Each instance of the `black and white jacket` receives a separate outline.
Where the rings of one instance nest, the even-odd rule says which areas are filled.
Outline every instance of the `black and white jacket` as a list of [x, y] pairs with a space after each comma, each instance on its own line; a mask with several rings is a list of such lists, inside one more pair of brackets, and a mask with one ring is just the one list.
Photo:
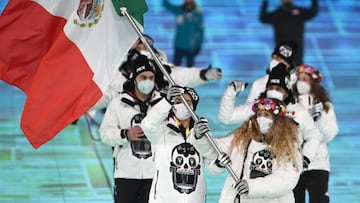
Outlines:
[[154, 91], [150, 99], [145, 102], [141, 102], [129, 93], [122, 93], [111, 101], [106, 111], [99, 130], [102, 142], [110, 146], [114, 147], [114, 153], [113, 155], [115, 159], [114, 178], [146, 179], [151, 179], [154, 173], [153, 171], [154, 167], [153, 156], [153, 147], [145, 136], [142, 141], [131, 141], [127, 139], [127, 130], [135, 126], [140, 126], [141, 120], [145, 117], [147, 112], [161, 99], [161, 97], [158, 91]]
[[[205, 202], [206, 186], [205, 182], [204, 167], [205, 166], [203, 158], [192, 144], [189, 143], [185, 135], [186, 130], [179, 128], [175, 118], [168, 118], [169, 112], [172, 106], [164, 99], [163, 99], [149, 111], [147, 115], [142, 121], [141, 126], [148, 138], [155, 147], [155, 174], [149, 196], [149, 203], [166, 203], [170, 202], [175, 203], [181, 203], [192, 202], [201, 203]], [[189, 135], [193, 129], [189, 129]]]

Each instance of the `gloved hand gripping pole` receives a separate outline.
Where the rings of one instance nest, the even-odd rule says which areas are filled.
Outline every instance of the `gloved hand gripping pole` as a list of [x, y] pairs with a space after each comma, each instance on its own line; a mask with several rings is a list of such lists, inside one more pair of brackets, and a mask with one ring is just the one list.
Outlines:
[[[128, 13], [126, 7], [121, 7], [123, 8], [120, 8], [122, 14], [127, 17], [127, 18], [138, 35], [140, 39], [145, 46], [148, 50], [158, 66], [168, 81], [171, 86], [175, 85], [174, 81], [166, 70], [163, 66], [160, 60], [146, 40], [143, 35], [141, 31], [136, 23], [133, 19]], [[183, 96], [180, 97], [182, 103], [186, 106], [195, 122], [199, 121], [198, 120], [198, 117], [187, 103]], [[211, 132], [209, 132], [205, 134], [205, 135], [218, 154], [219, 155], [223, 154], [222, 153], [216, 144], [210, 133]], [[227, 169], [229, 173], [235, 181], [236, 183], [238, 180], [238, 178], [234, 171], [231, 167], [230, 165], [226, 165], [226, 169]]]

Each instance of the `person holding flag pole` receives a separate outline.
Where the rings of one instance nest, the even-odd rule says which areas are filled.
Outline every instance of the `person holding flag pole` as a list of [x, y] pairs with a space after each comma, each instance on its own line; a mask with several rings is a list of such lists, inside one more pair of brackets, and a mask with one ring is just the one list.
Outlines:
[[[167, 72], [166, 70], [159, 59], [151, 48], [142, 34], [141, 30], [140, 30], [135, 22], [132, 18], [128, 13], [125, 7], [121, 7], [123, 8], [120, 8], [122, 14], [127, 17], [127, 18], [130, 22], [138, 35], [140, 39], [148, 49], [148, 50], [153, 57], [154, 60], [159, 67], [162, 72], [169, 82], [170, 86], [176, 85], [174, 81]], [[181, 97], [179, 97], [181, 101], [189, 111], [189, 112], [194, 120], [195, 124], [196, 123], [201, 121], [194, 112], [188, 104], [182, 95], [179, 96]], [[214, 140], [210, 134], [208, 133], [210, 132], [204, 132], [205, 136], [207, 137], [209, 141], [216, 151], [219, 156], [222, 156], [223, 154], [217, 146]], [[229, 164], [225, 165], [225, 166], [229, 173], [235, 181], [238, 181], [238, 178], [234, 171]]]
[[194, 119], [190, 116], [190, 112], [180, 100], [180, 96], [184, 97], [191, 109], [195, 111], [199, 101], [199, 97], [195, 90], [189, 87], [181, 87], [173, 84], [168, 90], [166, 96], [147, 112], [147, 114], [141, 122], [141, 127], [149, 140], [155, 149], [154, 155], [155, 169], [154, 175], [149, 197], [149, 203], [167, 203], [170, 198], [173, 203], [186, 203], [191, 202], [204, 203], [206, 195], [206, 185], [204, 168], [210, 165], [207, 161], [189, 141], [191, 135], [194, 130]]

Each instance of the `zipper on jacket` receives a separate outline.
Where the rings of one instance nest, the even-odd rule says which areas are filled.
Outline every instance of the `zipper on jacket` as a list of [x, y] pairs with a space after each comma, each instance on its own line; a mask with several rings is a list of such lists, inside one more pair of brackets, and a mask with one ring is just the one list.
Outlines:
[[159, 174], [159, 170], [157, 170], [156, 176], [156, 180], [154, 190], [154, 200], [156, 200], [157, 186]]

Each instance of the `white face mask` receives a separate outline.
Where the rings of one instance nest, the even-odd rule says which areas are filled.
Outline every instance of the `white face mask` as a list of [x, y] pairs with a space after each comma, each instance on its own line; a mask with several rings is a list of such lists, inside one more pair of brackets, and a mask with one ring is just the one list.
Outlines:
[[267, 134], [269, 131], [273, 123], [273, 120], [262, 116], [261, 116], [257, 118], [257, 120], [260, 130], [262, 134]]
[[310, 93], [311, 87], [309, 84], [303, 81], [297, 81], [296, 85], [297, 87], [297, 91], [298, 89], [299, 94], [306, 94]]
[[274, 59], [273, 58], [270, 62], [269, 67], [269, 71], [270, 71], [280, 63], [276, 60]]
[[175, 104], [173, 105], [174, 109], [173, 110], [176, 117], [180, 120], [185, 120], [189, 118], [191, 117], [189, 116], [191, 116], [189, 111], [183, 103], [178, 103], [180, 104]]
[[269, 98], [277, 99], [281, 101], [285, 100], [284, 99], [284, 95], [280, 92], [275, 90], [268, 90], [266, 93], [266, 97]]
[[145, 50], [140, 50], [142, 51], [139, 51], [141, 55], [145, 55], [148, 59], [152, 59], [152, 56], [150, 52]]
[[140, 92], [146, 95], [150, 93], [154, 88], [155, 85], [153, 81], [149, 80], [142, 80], [137, 82], [137, 87]]

